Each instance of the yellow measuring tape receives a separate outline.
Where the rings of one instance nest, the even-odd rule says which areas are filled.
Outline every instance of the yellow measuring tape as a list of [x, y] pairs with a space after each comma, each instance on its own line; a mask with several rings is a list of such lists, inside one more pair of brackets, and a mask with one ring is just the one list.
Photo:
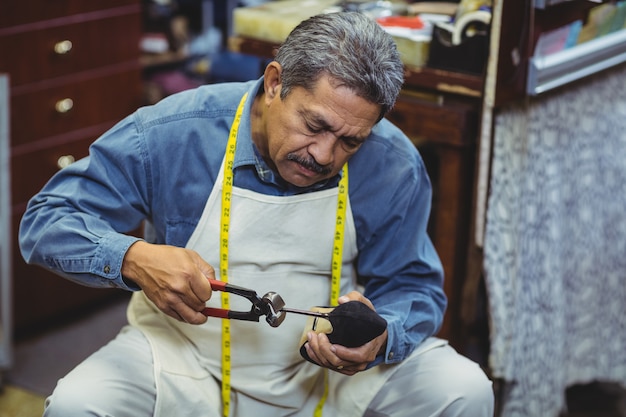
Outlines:
[[[245, 102], [247, 97], [247, 92], [242, 98], [238, 106], [230, 132], [225, 155], [221, 202], [220, 251], [220, 277], [222, 281], [228, 282], [228, 270], [229, 230], [233, 181], [234, 175], [233, 170], [237, 135]], [[342, 171], [342, 177], [339, 184], [335, 231], [332, 256], [330, 302], [330, 306], [336, 306], [340, 291], [341, 272], [343, 257], [344, 228], [347, 204], [348, 190], [348, 168], [346, 162]], [[228, 417], [230, 412], [231, 376], [231, 337], [229, 320], [223, 319], [222, 323], [222, 391], [223, 416]], [[328, 395], [328, 371], [324, 369], [324, 393], [317, 405], [313, 417], [321, 417], [324, 404]], [[221, 295], [221, 308], [230, 310], [229, 293], [223, 291]]]
[[[234, 174], [233, 169], [236, 141], [239, 126], [247, 93], [241, 98], [230, 132], [226, 150], [221, 199], [220, 251], [220, 277], [222, 281], [228, 282], [228, 253], [230, 214]], [[231, 376], [231, 343], [230, 324], [229, 320], [225, 319], [222, 322], [222, 395], [223, 413], [224, 417], [228, 417], [230, 410]], [[230, 310], [229, 293], [223, 291], [221, 294], [221, 308]]]

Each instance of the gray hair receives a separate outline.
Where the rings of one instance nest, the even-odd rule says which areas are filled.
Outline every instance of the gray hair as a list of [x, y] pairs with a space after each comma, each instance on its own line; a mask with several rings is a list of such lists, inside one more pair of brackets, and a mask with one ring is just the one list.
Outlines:
[[403, 84], [403, 66], [393, 38], [371, 18], [357, 12], [339, 12], [314, 16], [302, 22], [292, 31], [278, 51], [275, 60], [282, 66], [281, 83], [281, 99], [285, 99], [293, 87], [302, 87], [311, 91], [322, 74], [328, 75], [340, 84], [349, 88], [362, 98], [381, 106], [381, 118], [392, 108]]

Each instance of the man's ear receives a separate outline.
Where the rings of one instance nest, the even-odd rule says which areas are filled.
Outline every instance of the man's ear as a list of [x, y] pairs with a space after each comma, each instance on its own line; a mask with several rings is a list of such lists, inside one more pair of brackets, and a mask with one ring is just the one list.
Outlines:
[[271, 61], [267, 66], [264, 73], [264, 86], [265, 94], [267, 99], [271, 100], [279, 96], [281, 87], [281, 78], [282, 68], [280, 64], [275, 61]]

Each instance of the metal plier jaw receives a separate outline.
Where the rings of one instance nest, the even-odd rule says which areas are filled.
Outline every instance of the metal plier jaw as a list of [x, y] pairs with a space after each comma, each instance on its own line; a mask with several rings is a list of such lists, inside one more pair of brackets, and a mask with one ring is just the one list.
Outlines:
[[273, 327], [277, 327], [285, 320], [285, 312], [281, 311], [286, 304], [280, 295], [274, 292], [268, 292], [263, 297], [259, 297], [255, 291], [245, 288], [233, 285], [217, 280], [209, 280], [212, 289], [216, 291], [221, 291], [244, 297], [252, 303], [251, 311], [235, 311], [223, 309], [207, 307], [202, 311], [203, 315], [227, 319], [232, 319], [259, 322], [261, 316], [265, 316], [269, 325]]

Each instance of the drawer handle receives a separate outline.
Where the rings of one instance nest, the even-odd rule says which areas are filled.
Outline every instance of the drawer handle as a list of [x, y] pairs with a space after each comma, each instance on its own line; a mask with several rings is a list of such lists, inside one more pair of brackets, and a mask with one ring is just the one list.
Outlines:
[[69, 53], [72, 49], [73, 45], [71, 41], [69, 40], [58, 41], [54, 46], [54, 50], [56, 54], [60, 55], [64, 55]]
[[63, 155], [58, 158], [57, 162], [57, 166], [59, 169], [63, 169], [75, 162], [75, 157], [72, 155]]
[[55, 103], [55, 110], [59, 113], [63, 114], [68, 112], [73, 109], [74, 104], [72, 99], [70, 98], [66, 98], [61, 100], [60, 100]]

